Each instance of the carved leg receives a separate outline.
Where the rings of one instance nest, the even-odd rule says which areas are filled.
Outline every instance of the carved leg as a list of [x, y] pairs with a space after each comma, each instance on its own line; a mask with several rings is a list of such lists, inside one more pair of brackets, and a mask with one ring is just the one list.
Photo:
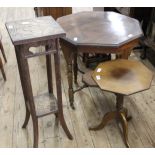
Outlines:
[[128, 125], [127, 120], [124, 113], [122, 112], [120, 112], [120, 118], [123, 130], [124, 141], [126, 146], [129, 148], [128, 137]]
[[117, 112], [115, 110], [114, 112], [110, 112], [106, 113], [102, 120], [100, 124], [95, 127], [90, 127], [89, 130], [94, 130], [94, 131], [98, 130], [103, 129], [103, 128], [106, 124], [117, 116]]
[[0, 48], [4, 59], [6, 63], [7, 61], [4, 50], [1, 40], [0, 43]]
[[77, 52], [75, 52], [74, 55], [74, 68], [73, 66], [74, 70], [74, 83], [77, 84], [77, 74], [78, 70], [77, 57]]
[[59, 41], [58, 43], [58, 38], [56, 41], [56, 48], [57, 52], [54, 55], [55, 66], [56, 80], [56, 84], [57, 96], [58, 112], [58, 117], [62, 126], [62, 127], [64, 130], [69, 139], [73, 139], [73, 138], [70, 132], [67, 127], [64, 117], [63, 112], [62, 97], [61, 83], [61, 79], [60, 66], [60, 55], [58, 45]]

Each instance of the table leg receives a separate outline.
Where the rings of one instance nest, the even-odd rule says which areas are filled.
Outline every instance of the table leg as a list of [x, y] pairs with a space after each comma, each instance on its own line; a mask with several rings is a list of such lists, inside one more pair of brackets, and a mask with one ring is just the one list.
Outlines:
[[68, 92], [70, 105], [72, 109], [75, 109], [73, 102], [74, 104], [74, 98], [73, 83], [73, 75], [72, 71], [73, 67], [72, 63], [74, 56], [73, 58], [74, 54], [73, 56], [73, 51], [77, 51], [75, 50], [77, 49], [70, 44], [64, 40], [62, 39], [60, 39], [60, 42], [61, 48], [63, 52], [65, 59], [67, 63], [67, 76], [69, 88], [68, 87]]
[[1, 58], [0, 59], [0, 68], [4, 81], [6, 81], [6, 76], [4, 71], [3, 64]]
[[77, 57], [77, 52], [75, 52], [74, 55], [74, 69], [73, 67], [74, 71], [74, 83], [77, 84], [77, 76], [78, 70]]
[[7, 61], [4, 50], [1, 40], [0, 43], [0, 48], [4, 59], [6, 63]]
[[[21, 46], [20, 49], [16, 50], [17, 61], [18, 63], [19, 70], [21, 81], [22, 86], [25, 100], [26, 100], [26, 103], [27, 107], [25, 108], [29, 109], [29, 111], [31, 115], [33, 123], [33, 132], [34, 140], [33, 147], [38, 147], [38, 119], [36, 114], [34, 102], [32, 89], [30, 76], [28, 63], [26, 58], [24, 57], [24, 53], [29, 49], [26, 47]], [[26, 118], [25, 121], [27, 120]]]
[[57, 51], [54, 55], [55, 66], [56, 82], [57, 95], [58, 111], [58, 117], [63, 129], [64, 129], [65, 132], [68, 137], [68, 138], [72, 140], [73, 138], [66, 124], [63, 113], [62, 97], [61, 83], [61, 79], [60, 64], [60, 60], [59, 45], [59, 41], [60, 40], [56, 39], [56, 49]]
[[129, 147], [128, 138], [128, 125], [126, 115], [127, 117], [127, 112], [128, 111], [124, 110], [123, 105], [124, 95], [118, 94], [116, 94], [116, 108], [118, 113], [118, 117], [121, 122], [123, 130], [124, 141], [126, 146]]
[[24, 80], [24, 73], [21, 67], [22, 66], [21, 62], [20, 58], [21, 60], [21, 58], [18, 53], [21, 52], [20, 49], [20, 47], [18, 46], [16, 46], [15, 49], [17, 61], [19, 73], [21, 82], [22, 89], [24, 97], [26, 110], [26, 115], [25, 120], [22, 126], [22, 128], [26, 128], [27, 125], [30, 117], [30, 112], [28, 107], [28, 103], [26, 102], [28, 102], [27, 91], [26, 93], [26, 88]]
[[[52, 78], [52, 70], [51, 59], [51, 55], [46, 55], [46, 62], [47, 72], [48, 86], [49, 93], [53, 93], [53, 89]], [[46, 48], [47, 51], [49, 48], [49, 46], [44, 47]]]
[[94, 127], [90, 127], [89, 130], [94, 130], [94, 131], [98, 130], [103, 129], [104, 126], [110, 121], [115, 118], [116, 119], [119, 121], [121, 121], [121, 123], [123, 130], [124, 141], [126, 146], [129, 147], [128, 138], [128, 128], [127, 117], [126, 119], [127, 115], [127, 109], [126, 111], [123, 107], [123, 102], [124, 96], [120, 94], [116, 94], [116, 111], [114, 111], [106, 113], [102, 119], [101, 123], [98, 125]]

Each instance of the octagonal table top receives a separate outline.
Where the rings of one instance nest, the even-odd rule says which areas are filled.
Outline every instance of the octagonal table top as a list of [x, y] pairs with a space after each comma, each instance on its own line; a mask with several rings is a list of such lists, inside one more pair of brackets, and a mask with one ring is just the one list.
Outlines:
[[132, 60], [118, 59], [119, 60], [115, 60], [109, 61], [99, 64], [93, 73], [92, 76], [95, 81], [102, 90], [106, 90], [107, 91], [121, 94], [125, 95], [129, 95], [145, 90], [150, 88], [153, 77], [153, 73], [139, 61]]
[[39, 17], [35, 18], [22, 20], [16, 21], [11, 21], [6, 23], [6, 27], [10, 36], [11, 39], [14, 45], [16, 45], [28, 43], [40, 41], [52, 39], [62, 37], [66, 35], [64, 31], [58, 23], [50, 16], [42, 16], [44, 17]]
[[97, 46], [114, 47], [118, 47], [131, 41], [141, 37], [143, 36], [143, 32], [142, 31], [138, 20], [129, 17], [118, 13], [112, 12], [90, 11], [82, 12], [69, 15], [58, 18], [57, 21], [62, 27], [65, 30], [66, 34], [66, 38], [63, 39], [65, 39], [73, 44], [78, 45], [86, 45], [93, 46], [93, 45]]

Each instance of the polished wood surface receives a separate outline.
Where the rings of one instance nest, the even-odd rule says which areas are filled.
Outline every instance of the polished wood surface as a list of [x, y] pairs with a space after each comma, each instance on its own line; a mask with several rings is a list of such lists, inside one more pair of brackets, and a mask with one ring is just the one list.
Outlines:
[[[104, 114], [109, 111], [114, 111], [116, 98], [112, 93], [105, 92], [98, 88], [90, 87], [84, 89], [74, 95], [75, 101], [74, 103], [77, 110], [73, 111], [70, 107], [68, 97], [68, 84], [67, 77], [66, 62], [63, 54], [60, 52], [62, 83], [63, 110], [67, 125], [71, 132], [74, 138], [72, 141], [67, 138], [60, 125], [55, 119], [54, 115], [50, 115], [39, 119], [39, 148], [124, 148], [125, 146], [121, 136], [122, 136], [117, 124], [114, 120], [108, 124], [101, 130], [97, 132], [92, 131], [88, 131], [88, 127], [96, 124], [100, 122]], [[32, 120], [30, 119], [27, 129], [23, 130], [21, 127], [24, 121], [25, 109], [23, 94], [18, 71], [18, 67], [14, 51], [14, 47], [12, 45], [5, 26], [5, 22], [29, 18], [29, 19], [34, 17], [34, 12], [33, 8], [27, 7], [18, 7], [8, 8], [2, 7], [0, 15], [0, 28], [3, 39], [3, 46], [6, 51], [8, 63], [4, 67], [7, 77], [5, 84], [0, 73], [0, 103], [1, 107], [0, 114], [0, 148], [23, 148], [32, 147], [33, 143], [33, 138], [32, 133], [33, 129]], [[155, 148], [155, 111], [154, 113], [155, 106], [154, 102], [155, 98], [155, 77], [152, 82], [152, 86], [149, 90], [126, 97], [124, 105], [128, 110], [129, 114], [131, 114], [133, 118], [129, 123], [129, 128], [128, 132], [130, 147], [133, 148]], [[28, 59], [30, 68], [31, 79], [34, 97], [41, 93], [47, 92], [46, 59], [43, 55], [42, 57], [35, 57], [35, 59]], [[138, 51], [131, 54], [130, 58], [138, 60], [142, 62], [155, 73], [155, 67], [146, 59], [144, 60], [140, 60]], [[83, 71], [87, 72], [88, 70], [81, 61], [78, 63]], [[78, 81], [79, 85], [82, 85], [81, 78], [82, 74], [78, 73]], [[44, 48], [33, 48], [32, 52], [39, 51], [44, 51]], [[52, 56], [52, 67], [54, 67], [54, 61]], [[55, 79], [53, 75], [53, 86], [55, 85]], [[79, 11], [84, 10], [84, 8], [77, 8]], [[55, 86], [52, 91], [55, 92]]]
[[[102, 119], [102, 120], [97, 126], [88, 128], [91, 130], [99, 130], [104, 128], [107, 123], [114, 119], [121, 122], [123, 133], [124, 140], [126, 147], [130, 147], [128, 140], [128, 125], [127, 121], [131, 120], [131, 116], [128, 116], [128, 112], [126, 108], [123, 107], [124, 101], [124, 96], [133, 94], [150, 88], [153, 77], [153, 73], [139, 61], [131, 60], [117, 59], [119, 60], [115, 60], [102, 63], [98, 65], [94, 72], [90, 72], [86, 73], [88, 77], [89, 76], [93, 76], [92, 77], [97, 84], [102, 90], [112, 92], [116, 95], [116, 109], [115, 111], [107, 112]], [[89, 84], [91, 80], [87, 77], [87, 78], [83, 79], [85, 83]], [[92, 87], [92, 81], [91, 83], [90, 87], [91, 85]]]
[[50, 16], [45, 16], [47, 17], [41, 17], [30, 19], [17, 21], [11, 22], [6, 23], [6, 26], [13, 43], [16, 45], [21, 44], [28, 43], [36, 41], [41, 41], [49, 39], [53, 39], [57, 37], [61, 37], [65, 36], [65, 32], [64, 31], [56, 21]]
[[101, 12], [95, 11], [97, 12], [85, 12], [73, 14], [58, 18], [58, 22], [64, 29], [67, 33], [66, 40], [70, 41], [72, 44], [79, 45], [102, 46], [109, 47], [118, 47], [133, 40], [142, 36], [143, 34], [142, 30], [141, 30], [139, 22], [135, 19], [116, 13], [112, 12]]
[[[74, 14], [65, 16], [57, 19], [58, 22], [66, 32], [66, 37], [61, 39], [60, 42], [63, 53], [67, 63], [68, 76], [68, 80], [69, 86], [68, 91], [70, 104], [73, 109], [75, 108], [73, 103], [74, 101], [73, 78], [73, 72], [74, 74], [74, 83], [77, 84], [77, 73], [78, 69], [77, 58], [78, 53], [93, 53], [106, 54], [113, 53], [117, 55], [117, 58], [121, 58], [128, 59], [131, 53], [132, 49], [138, 45], [139, 39], [143, 34], [139, 25], [138, 21], [129, 17], [112, 12], [82, 12]], [[128, 23], [128, 25], [125, 24]]]
[[146, 67], [140, 62], [133, 60], [127, 60], [119, 59], [121, 60], [116, 60], [110, 61], [103, 63], [99, 64], [95, 70], [92, 75], [94, 77], [93, 78], [101, 89], [104, 90], [112, 92], [126, 95], [130, 95], [134, 93], [148, 89], [149, 89], [153, 78], [153, 73]]

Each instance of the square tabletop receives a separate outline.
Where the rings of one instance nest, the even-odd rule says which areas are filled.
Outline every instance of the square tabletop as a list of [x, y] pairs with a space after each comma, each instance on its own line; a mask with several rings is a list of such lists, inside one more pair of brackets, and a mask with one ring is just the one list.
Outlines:
[[59, 24], [50, 16], [43, 16], [45, 17], [40, 17], [29, 19], [22, 20], [9, 22], [6, 23], [6, 27], [7, 29], [13, 44], [16, 45], [24, 44], [34, 42], [46, 40], [62, 37], [66, 36], [65, 32]]

